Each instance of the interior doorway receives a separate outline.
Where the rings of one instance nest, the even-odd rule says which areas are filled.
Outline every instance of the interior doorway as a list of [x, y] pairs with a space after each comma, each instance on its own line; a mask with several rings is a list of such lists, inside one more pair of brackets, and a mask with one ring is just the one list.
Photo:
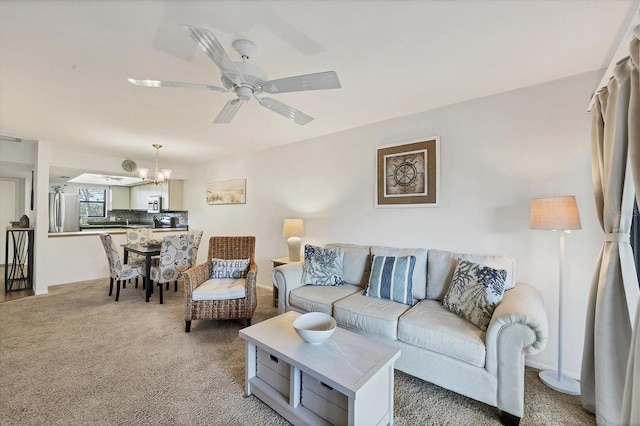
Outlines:
[[5, 228], [13, 221], [18, 221], [18, 216], [19, 212], [18, 205], [19, 183], [18, 179], [4, 178], [0, 178], [0, 199], [3, 201], [0, 204], [0, 231], [0, 265], [5, 266], [6, 252], [6, 232], [4, 232]]

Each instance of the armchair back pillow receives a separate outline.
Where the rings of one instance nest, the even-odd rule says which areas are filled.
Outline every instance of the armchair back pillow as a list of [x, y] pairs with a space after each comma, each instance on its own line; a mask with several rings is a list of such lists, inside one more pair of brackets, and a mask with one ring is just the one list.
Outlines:
[[212, 272], [211, 279], [223, 279], [234, 278], [232, 279], [246, 278], [249, 266], [250, 259], [222, 259], [214, 258], [211, 259], [212, 265]]

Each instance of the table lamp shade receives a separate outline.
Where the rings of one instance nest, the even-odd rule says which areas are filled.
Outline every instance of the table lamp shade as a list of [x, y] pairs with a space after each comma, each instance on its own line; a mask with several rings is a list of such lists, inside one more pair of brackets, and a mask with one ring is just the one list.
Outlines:
[[531, 203], [530, 218], [530, 228], [541, 230], [568, 230], [581, 229], [581, 223], [576, 201], [575, 196], [560, 196], [562, 197], [539, 198], [532, 199]]
[[305, 235], [305, 231], [303, 219], [285, 219], [283, 227], [283, 237], [299, 237]]

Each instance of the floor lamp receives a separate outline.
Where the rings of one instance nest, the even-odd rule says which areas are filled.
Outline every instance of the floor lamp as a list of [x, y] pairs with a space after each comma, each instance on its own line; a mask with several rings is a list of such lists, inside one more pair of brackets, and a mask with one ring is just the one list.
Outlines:
[[575, 229], [581, 229], [581, 224], [575, 196], [562, 196], [561, 197], [543, 198], [532, 199], [530, 214], [530, 228], [538, 230], [549, 230], [560, 231], [559, 246], [559, 261], [558, 334], [558, 371], [542, 371], [539, 375], [540, 379], [549, 387], [560, 392], [572, 395], [580, 395], [580, 384], [577, 380], [564, 376], [562, 372], [562, 365], [563, 323], [562, 319], [563, 285], [564, 239], [566, 234]]

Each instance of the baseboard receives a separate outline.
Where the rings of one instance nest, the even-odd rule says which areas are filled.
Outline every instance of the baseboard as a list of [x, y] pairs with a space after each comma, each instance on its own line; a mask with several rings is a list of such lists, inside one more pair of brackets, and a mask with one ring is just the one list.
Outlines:
[[259, 287], [270, 290], [273, 290], [273, 286], [271, 285], [258, 284], [260, 283], [256, 284], [257, 287]]

